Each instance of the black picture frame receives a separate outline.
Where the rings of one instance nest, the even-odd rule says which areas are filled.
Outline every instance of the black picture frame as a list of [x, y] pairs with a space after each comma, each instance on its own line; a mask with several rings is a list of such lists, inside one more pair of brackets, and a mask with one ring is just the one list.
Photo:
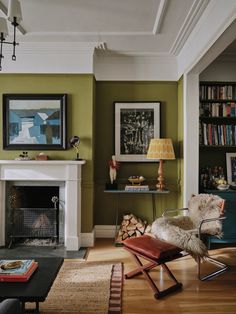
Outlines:
[[146, 158], [149, 143], [152, 138], [160, 138], [160, 132], [161, 128], [160, 123], [160, 111], [161, 101], [151, 101], [147, 102], [143, 101], [141, 102], [114, 102], [115, 108], [115, 153], [117, 161], [126, 162], [152, 162], [154, 161]]
[[68, 147], [66, 141], [67, 135], [67, 94], [3, 94], [3, 150], [64, 150]]

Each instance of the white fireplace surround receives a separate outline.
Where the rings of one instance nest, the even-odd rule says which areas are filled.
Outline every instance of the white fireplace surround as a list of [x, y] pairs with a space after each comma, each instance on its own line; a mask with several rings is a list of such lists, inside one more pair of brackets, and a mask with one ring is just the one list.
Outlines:
[[81, 171], [82, 165], [85, 164], [85, 160], [79, 161], [58, 160], [46, 161], [26, 161], [4, 160], [0, 160], [0, 237], [0, 246], [5, 246], [5, 215], [6, 211], [5, 207], [6, 199], [6, 181], [18, 181], [49, 182], [63, 182], [65, 185], [65, 232], [64, 237], [66, 250], [75, 251], [79, 249], [81, 245]]

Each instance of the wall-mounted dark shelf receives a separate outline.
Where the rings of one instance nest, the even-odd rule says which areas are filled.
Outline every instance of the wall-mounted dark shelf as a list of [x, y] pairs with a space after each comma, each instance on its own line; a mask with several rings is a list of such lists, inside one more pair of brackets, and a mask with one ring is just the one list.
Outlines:
[[232, 123], [236, 123], [236, 116], [234, 117], [223, 117], [221, 116], [217, 117], [205, 116], [201, 116], [199, 117], [200, 121], [206, 121], [208, 122], [217, 121], [221, 122], [226, 123], [227, 121], [231, 123], [234, 122]]
[[200, 99], [200, 102], [203, 103], [225, 103], [232, 102], [236, 102], [236, 99]]
[[234, 151], [236, 150], [236, 145], [231, 146], [229, 145], [223, 145], [225, 146], [219, 145], [201, 145], [199, 146], [200, 150], [227, 150], [227, 151], [231, 149]]

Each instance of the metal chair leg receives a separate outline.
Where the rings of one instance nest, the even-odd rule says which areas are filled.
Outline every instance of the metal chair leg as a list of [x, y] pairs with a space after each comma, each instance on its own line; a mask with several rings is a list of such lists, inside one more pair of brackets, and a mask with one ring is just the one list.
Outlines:
[[204, 276], [201, 275], [201, 261], [199, 257], [197, 263], [198, 267], [198, 276], [199, 280], [204, 281], [212, 278], [219, 275], [224, 272], [229, 268], [229, 266], [221, 262], [216, 259], [209, 257], [208, 256], [205, 260], [221, 268], [216, 270]]

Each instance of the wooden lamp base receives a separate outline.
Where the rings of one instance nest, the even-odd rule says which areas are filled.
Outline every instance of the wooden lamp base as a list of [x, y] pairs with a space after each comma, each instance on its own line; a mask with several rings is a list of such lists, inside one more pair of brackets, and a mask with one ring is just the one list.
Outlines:
[[164, 175], [163, 160], [160, 159], [158, 171], [157, 185], [156, 183], [157, 190], [161, 190], [159, 191], [165, 190]]

